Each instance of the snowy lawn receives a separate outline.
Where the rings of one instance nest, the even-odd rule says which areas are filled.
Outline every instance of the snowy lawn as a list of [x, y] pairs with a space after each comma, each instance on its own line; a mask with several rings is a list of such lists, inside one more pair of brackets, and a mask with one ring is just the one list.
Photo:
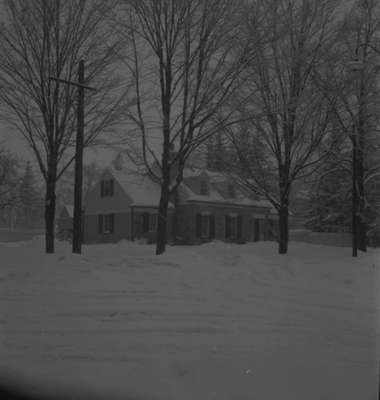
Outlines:
[[126, 399], [199, 400], [207, 399], [250, 400], [377, 400], [379, 351], [376, 345], [377, 320], [376, 299], [379, 305], [380, 252], [373, 250], [355, 260], [350, 257], [350, 249], [291, 243], [290, 255], [278, 256], [276, 244], [267, 242], [243, 245], [215, 243], [191, 247], [169, 247], [167, 254], [156, 258], [153, 246], [123, 242], [113, 245], [84, 246], [83, 256], [72, 255], [68, 246], [59, 242], [56, 255], [46, 255], [42, 253], [43, 241], [39, 239], [28, 243], [0, 243], [0, 291], [1, 367], [2, 377], [19, 377], [30, 384], [41, 385], [68, 395], [79, 389], [105, 399], [122, 398]]

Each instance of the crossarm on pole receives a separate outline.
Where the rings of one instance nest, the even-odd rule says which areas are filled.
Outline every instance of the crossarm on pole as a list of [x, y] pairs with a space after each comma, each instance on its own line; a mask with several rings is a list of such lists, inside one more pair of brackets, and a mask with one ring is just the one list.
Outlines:
[[70, 85], [76, 86], [77, 87], [94, 91], [96, 91], [96, 89], [92, 87], [75, 82], [66, 80], [64, 79], [53, 77], [49, 76], [49, 79], [52, 80], [53, 80]]

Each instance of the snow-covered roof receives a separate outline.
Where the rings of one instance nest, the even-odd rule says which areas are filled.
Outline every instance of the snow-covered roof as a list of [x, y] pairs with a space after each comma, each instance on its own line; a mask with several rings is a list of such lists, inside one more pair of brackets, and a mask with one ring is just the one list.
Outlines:
[[229, 178], [225, 175], [219, 172], [212, 171], [208, 170], [206, 170], [207, 175], [208, 175], [211, 182], [214, 183], [226, 182], [229, 181]]
[[[108, 170], [113, 176], [131, 199], [133, 205], [144, 207], [158, 207], [160, 196], [160, 188], [159, 184], [153, 181], [146, 175], [142, 175], [136, 172], [130, 170], [110, 168]], [[174, 206], [170, 203], [169, 203], [169, 208]]]
[[224, 198], [214, 191], [210, 191], [210, 195], [192, 194], [189, 196], [188, 196], [186, 200], [193, 201], [202, 201], [215, 202], [224, 200]]
[[74, 209], [73, 205], [66, 205], [66, 204], [62, 207], [64, 207], [64, 210], [65, 208], [67, 212], [69, 216], [69, 217], [73, 218], [74, 213]]
[[183, 177], [186, 178], [196, 177], [200, 175], [201, 175], [204, 170], [196, 168], [185, 168], [183, 171]]
[[[222, 205], [240, 206], [255, 207], [271, 209], [273, 208], [270, 202], [262, 199], [256, 200], [250, 198], [242, 193], [237, 193], [236, 197], [232, 198], [228, 198], [222, 195], [213, 184], [222, 182], [229, 181], [229, 178], [221, 173], [212, 171], [206, 169], [190, 168], [185, 168], [183, 175], [185, 179], [180, 186], [185, 198], [184, 201], [193, 202], [216, 203]], [[161, 190], [160, 185], [152, 180], [148, 175], [144, 175], [126, 168], [118, 168], [110, 167], [108, 170], [130, 198], [132, 201], [132, 205], [142, 207], [157, 207], [159, 203]], [[211, 183], [209, 193], [206, 195], [196, 194], [186, 183], [186, 178], [198, 177], [203, 174], [207, 175]], [[174, 208], [173, 204], [169, 202], [169, 208]]]
[[220, 182], [224, 182], [230, 180], [225, 175], [220, 172], [213, 171], [203, 168], [198, 168], [192, 167], [194, 168], [185, 168], [183, 172], [183, 176], [186, 180], [186, 178], [197, 177], [203, 174], [207, 175], [211, 182], [214, 183]]
[[242, 199], [234, 198], [225, 198], [221, 196], [217, 197], [212, 195], [208, 196], [202, 195], [190, 195], [185, 201], [194, 201], [205, 202], [216, 203], [235, 206], [242, 206], [255, 207], [266, 208], [270, 209], [272, 207], [270, 203], [259, 200], [253, 200], [246, 198]]
[[208, 195], [202, 195], [194, 193], [188, 185], [184, 181], [181, 185], [182, 188], [186, 197], [186, 201], [194, 201], [216, 203], [237, 206], [247, 206], [273, 209], [273, 205], [266, 199], [254, 200], [246, 196], [241, 193], [237, 193], [236, 197], [230, 198], [225, 197], [213, 188], [212, 184], [230, 181], [229, 177], [219, 172], [212, 171], [205, 169], [193, 169], [184, 169], [184, 177], [194, 177], [199, 176], [203, 173], [209, 177], [211, 184], [210, 190]]

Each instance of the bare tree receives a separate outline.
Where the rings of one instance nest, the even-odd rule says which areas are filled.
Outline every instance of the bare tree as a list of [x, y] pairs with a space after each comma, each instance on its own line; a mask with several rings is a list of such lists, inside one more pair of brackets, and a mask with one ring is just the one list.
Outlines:
[[230, 130], [229, 136], [236, 151], [237, 157], [246, 173], [242, 183], [268, 199], [277, 210], [279, 215], [279, 253], [287, 253], [289, 232], [289, 205], [293, 182], [313, 172], [318, 166], [325, 155], [321, 150], [321, 145], [331, 129], [331, 105], [323, 91], [319, 89], [315, 82], [315, 71], [323, 69], [329, 55], [334, 34], [336, 2], [332, 0], [272, 0], [252, 2], [248, 5], [244, 27], [245, 34], [254, 42], [256, 56], [247, 70], [243, 94], [250, 93], [250, 98], [242, 110], [247, 129], [264, 145], [267, 161], [265, 167], [255, 164], [253, 169], [251, 160], [254, 148], [249, 141], [241, 139], [234, 130]]
[[352, 174], [352, 214], [353, 256], [357, 255], [357, 249], [366, 251], [369, 203], [365, 184], [375, 177], [379, 170], [379, 164], [375, 162], [373, 154], [378, 142], [379, 102], [379, 89], [376, 84], [380, 55], [380, 10], [378, 2], [371, 0], [355, 2], [347, 13], [341, 25], [337, 51], [340, 55], [329, 78], [329, 82], [325, 82], [325, 90], [338, 100], [335, 105], [336, 118], [346, 139], [351, 142], [352, 154], [349, 164]]
[[76, 109], [77, 89], [48, 79], [51, 76], [67, 80], [76, 80], [78, 62], [83, 58], [86, 62], [86, 82], [97, 88], [97, 92], [88, 94], [85, 103], [86, 131], [85, 144], [89, 144], [103, 130], [110, 127], [117, 122], [117, 109], [120, 104], [121, 90], [113, 90], [118, 82], [115, 73], [115, 63], [118, 43], [107, 25], [107, 15], [113, 11], [114, 2], [104, 2], [100, 0], [3, 0], [3, 10], [0, 33], [0, 50], [2, 54], [0, 61], [0, 110], [2, 117], [22, 134], [36, 158], [46, 185], [45, 203], [46, 249], [48, 253], [54, 252], [55, 199], [56, 183], [73, 160], [73, 156], [63, 158], [70, 153], [73, 144], [76, 121]]
[[[242, 72], [250, 57], [248, 48], [240, 36], [238, 15], [241, 9], [239, 0], [136, 0], [124, 2], [126, 9], [124, 34], [131, 38], [132, 50], [127, 62], [128, 68], [134, 79], [134, 95], [137, 105], [128, 112], [129, 119], [135, 127], [140, 141], [141, 160], [151, 178], [161, 184], [161, 194], [158, 210], [157, 245], [156, 254], [165, 252], [167, 223], [167, 212], [169, 199], [181, 182], [185, 163], [191, 153], [202, 143], [220, 129], [230, 117], [225, 113], [222, 119], [215, 118], [217, 114], [221, 114], [231, 96], [239, 86]], [[176, 152], [171, 154], [174, 145]], [[152, 168], [152, 163], [159, 168]]]

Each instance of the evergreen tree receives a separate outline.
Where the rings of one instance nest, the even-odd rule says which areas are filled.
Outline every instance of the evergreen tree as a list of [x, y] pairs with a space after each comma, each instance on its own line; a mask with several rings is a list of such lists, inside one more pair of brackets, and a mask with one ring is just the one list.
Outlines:
[[5, 150], [0, 150], [0, 210], [2, 222], [6, 223], [11, 229], [14, 227], [16, 220], [16, 211], [19, 204], [19, 195], [18, 191], [20, 182], [19, 169], [19, 165], [20, 161], [19, 158], [10, 152]]

